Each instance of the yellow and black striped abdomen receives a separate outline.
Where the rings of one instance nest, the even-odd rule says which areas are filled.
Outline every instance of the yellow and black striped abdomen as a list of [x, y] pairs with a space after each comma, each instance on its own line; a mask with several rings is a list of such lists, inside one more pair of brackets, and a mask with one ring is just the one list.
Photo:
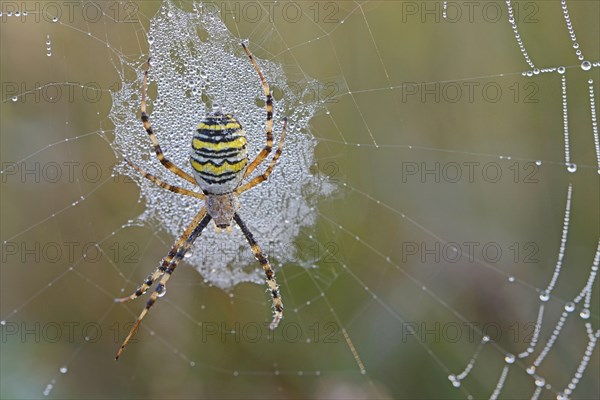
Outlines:
[[234, 191], [240, 183], [248, 163], [247, 144], [245, 133], [240, 123], [230, 114], [215, 113], [206, 117], [197, 127], [193, 137], [190, 159], [196, 181], [204, 192], [210, 194], [222, 194]]

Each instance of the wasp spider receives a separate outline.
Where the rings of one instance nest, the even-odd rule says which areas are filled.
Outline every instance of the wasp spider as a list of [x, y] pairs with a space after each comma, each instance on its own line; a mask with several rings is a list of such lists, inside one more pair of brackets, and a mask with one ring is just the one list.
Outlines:
[[146, 111], [146, 95], [147, 77], [150, 66], [149, 58], [143, 78], [141, 105], [141, 118], [143, 125], [153, 144], [159, 162], [170, 171], [201, 189], [202, 193], [171, 185], [146, 172], [127, 160], [128, 164], [152, 182], [172, 192], [204, 200], [205, 205], [195, 217], [172, 247], [153, 274], [149, 275], [132, 295], [114, 300], [118, 302], [127, 302], [135, 299], [145, 293], [152, 284], [158, 280], [156, 287], [116, 355], [117, 360], [141, 322], [158, 298], [164, 294], [165, 286], [178, 264], [212, 219], [218, 228], [227, 228], [235, 222], [240, 228], [247, 240], [256, 258], [262, 266], [266, 276], [266, 282], [272, 297], [274, 312], [274, 316], [269, 329], [275, 329], [282, 318], [283, 306], [273, 271], [269, 262], [246, 225], [237, 212], [240, 207], [238, 196], [266, 180], [271, 173], [282, 152], [287, 123], [285, 119], [278, 147], [263, 174], [241, 184], [267, 157], [273, 148], [273, 99], [269, 88], [256, 62], [244, 44], [241, 43], [259, 77], [266, 96], [266, 145], [252, 162], [248, 163], [248, 152], [245, 134], [240, 123], [233, 115], [216, 112], [205, 117], [198, 125], [193, 137], [190, 160], [193, 171], [193, 177], [165, 158], [153, 130]]

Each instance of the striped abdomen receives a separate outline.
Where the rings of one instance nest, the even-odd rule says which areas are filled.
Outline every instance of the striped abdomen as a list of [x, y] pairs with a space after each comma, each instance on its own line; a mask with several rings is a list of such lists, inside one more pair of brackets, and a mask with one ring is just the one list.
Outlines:
[[204, 192], [210, 194], [222, 194], [234, 191], [240, 183], [248, 162], [246, 137], [241, 125], [232, 115], [216, 113], [208, 116], [198, 125], [193, 137], [190, 159], [196, 181]]

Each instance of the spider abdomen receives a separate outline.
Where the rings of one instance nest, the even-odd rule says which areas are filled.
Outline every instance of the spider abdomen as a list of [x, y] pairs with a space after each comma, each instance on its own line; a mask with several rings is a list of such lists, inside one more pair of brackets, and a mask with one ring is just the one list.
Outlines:
[[203, 191], [208, 194], [223, 194], [232, 192], [237, 188], [243, 177], [248, 161], [246, 136], [241, 124], [230, 114], [215, 113], [206, 117], [197, 127], [192, 140], [192, 150], [190, 156], [190, 160], [196, 180]]

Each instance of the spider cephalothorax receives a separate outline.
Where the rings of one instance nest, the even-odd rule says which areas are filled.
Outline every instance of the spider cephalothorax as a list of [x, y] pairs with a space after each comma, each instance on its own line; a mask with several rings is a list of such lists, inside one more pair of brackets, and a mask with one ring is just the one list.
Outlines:
[[282, 317], [283, 306], [274, 273], [268, 260], [238, 213], [240, 206], [237, 196], [266, 180], [271, 173], [282, 152], [287, 123], [285, 118], [280, 140], [277, 150], [263, 173], [243, 184], [242, 183], [266, 158], [272, 150], [273, 142], [273, 101], [270, 89], [251, 54], [242, 42], [244, 49], [260, 78], [266, 98], [266, 145], [249, 165], [246, 135], [240, 123], [231, 114], [213, 113], [205, 117], [198, 125], [193, 137], [190, 160], [193, 171], [193, 177], [165, 158], [149, 120], [146, 110], [146, 95], [147, 77], [150, 66], [150, 58], [144, 75], [142, 89], [141, 118], [143, 125], [153, 144], [158, 160], [170, 171], [201, 189], [202, 193], [171, 185], [144, 171], [127, 160], [131, 166], [152, 182], [172, 192], [198, 198], [206, 203], [173, 246], [154, 273], [147, 277], [134, 293], [127, 297], [114, 299], [118, 302], [130, 301], [144, 294], [153, 283], [160, 279], [155, 289], [116, 355], [117, 360], [142, 320], [159, 297], [165, 294], [165, 286], [178, 264], [212, 219], [218, 228], [227, 228], [235, 222], [246, 238], [256, 258], [262, 266], [273, 302], [274, 314], [270, 327], [275, 329]]
[[207, 195], [206, 204], [207, 213], [211, 216], [218, 228], [226, 228], [231, 225], [234, 217], [240, 206], [236, 193], [227, 193], [220, 195], [215, 195], [211, 194]]

